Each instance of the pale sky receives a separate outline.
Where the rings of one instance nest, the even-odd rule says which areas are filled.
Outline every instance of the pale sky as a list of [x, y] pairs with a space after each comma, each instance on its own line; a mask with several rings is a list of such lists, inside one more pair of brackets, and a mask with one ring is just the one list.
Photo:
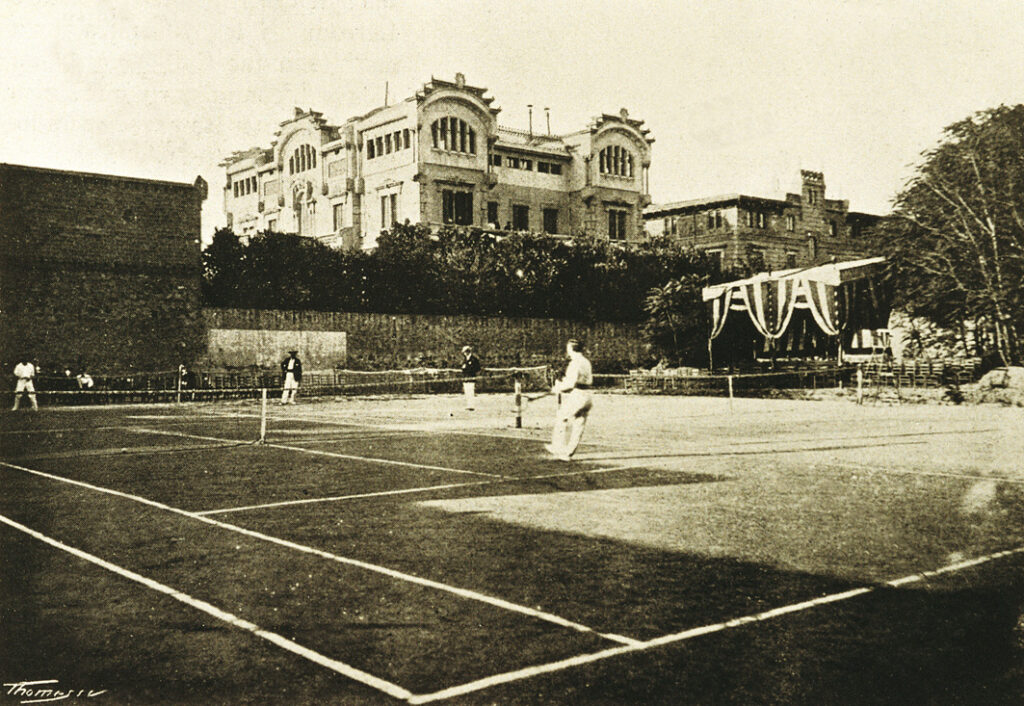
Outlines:
[[280, 122], [289, 118], [295, 105], [320, 111], [334, 124], [383, 104], [386, 83], [392, 102], [409, 96], [433, 76], [451, 81], [461, 71], [469, 84], [488, 88], [505, 126], [527, 128], [527, 104], [533, 103], [535, 130], [543, 124], [543, 107], [550, 107], [553, 133], [581, 130], [593, 116], [626, 107], [632, 117], [644, 119], [654, 138], [650, 187], [655, 203], [738, 192], [775, 198], [799, 189], [800, 168], [824, 171], [830, 197], [850, 199], [852, 209], [884, 214], [923, 150], [936, 143], [944, 126], [981, 109], [1024, 101], [1024, 4], [1019, 0], [655, 0], [643, 3], [626, 0], [402, 0], [251, 0], [152, 0], [1, 0], [0, 5], [0, 162], [189, 182], [201, 174], [212, 187], [203, 214], [204, 239], [224, 223], [220, 160], [234, 150], [269, 145]]

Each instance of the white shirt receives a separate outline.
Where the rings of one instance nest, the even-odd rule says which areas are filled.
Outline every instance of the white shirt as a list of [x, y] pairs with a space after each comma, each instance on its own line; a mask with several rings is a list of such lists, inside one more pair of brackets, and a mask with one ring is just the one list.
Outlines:
[[36, 373], [34, 365], [30, 363], [21, 362], [16, 365], [14, 369], [14, 375], [20, 379], [30, 379], [34, 377]]
[[560, 391], [568, 391], [574, 389], [578, 385], [582, 385], [589, 386], [593, 384], [592, 366], [589, 360], [581, 354], [571, 356], [570, 362], [567, 367], [566, 373], [559, 385]]

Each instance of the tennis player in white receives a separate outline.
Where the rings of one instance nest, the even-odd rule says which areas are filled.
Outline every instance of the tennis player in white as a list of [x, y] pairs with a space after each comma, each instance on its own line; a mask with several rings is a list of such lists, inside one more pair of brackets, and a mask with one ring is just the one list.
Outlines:
[[591, 388], [593, 383], [592, 367], [590, 361], [583, 355], [581, 343], [572, 338], [566, 344], [566, 352], [570, 360], [564, 377], [554, 384], [553, 392], [562, 395], [554, 426], [552, 442], [544, 448], [560, 460], [569, 461], [579, 445], [592, 404]]
[[18, 410], [20, 401], [23, 395], [27, 395], [33, 410], [37, 410], [38, 406], [33, 381], [36, 374], [36, 369], [33, 363], [26, 357], [14, 367], [14, 374], [17, 379], [14, 401], [12, 411]]

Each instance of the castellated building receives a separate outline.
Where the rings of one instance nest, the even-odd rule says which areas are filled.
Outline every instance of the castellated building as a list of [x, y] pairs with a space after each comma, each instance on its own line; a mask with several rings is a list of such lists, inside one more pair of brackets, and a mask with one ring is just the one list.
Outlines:
[[631, 118], [626, 111], [598, 116], [583, 130], [565, 135], [552, 135], [531, 125], [524, 131], [498, 125], [499, 110], [483, 88], [468, 86], [460, 73], [453, 83], [432, 78], [415, 95], [395, 104], [381, 107], [333, 126], [318, 112], [298, 109], [280, 126], [270, 147], [235, 152], [220, 164], [225, 168], [224, 206], [228, 226], [244, 238], [266, 230], [304, 235], [338, 247], [373, 248], [381, 231], [405, 221], [436, 227], [449, 224], [565, 235], [587, 235], [627, 242], [644, 239], [643, 210], [649, 203], [648, 180], [652, 139], [642, 121]]
[[745, 264], [755, 271], [801, 267], [836, 260], [857, 259], [871, 254], [864, 240], [865, 231], [880, 220], [880, 216], [850, 211], [848, 201], [825, 198], [825, 176], [820, 172], [801, 170], [802, 188], [800, 194], [786, 194], [785, 199], [774, 199], [733, 193], [720, 196], [647, 206], [644, 213], [648, 235], [677, 238], [712, 256], [721, 267], [734, 268]]

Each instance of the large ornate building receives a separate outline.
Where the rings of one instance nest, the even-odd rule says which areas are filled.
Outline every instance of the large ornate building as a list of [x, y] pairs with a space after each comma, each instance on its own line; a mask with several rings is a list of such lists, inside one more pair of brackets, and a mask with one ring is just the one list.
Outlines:
[[624, 109], [617, 115], [603, 114], [581, 131], [558, 136], [535, 130], [513, 130], [498, 125], [498, 109], [483, 88], [468, 86], [460, 73], [454, 82], [433, 79], [414, 95], [394, 105], [386, 105], [337, 125], [330, 125], [318, 111], [296, 109], [293, 117], [282, 123], [270, 147], [236, 152], [221, 163], [227, 174], [224, 195], [227, 224], [244, 237], [266, 230], [298, 233], [337, 246], [373, 248], [380, 232], [396, 222], [467, 225], [568, 235], [585, 234], [630, 242], [644, 238], [643, 209], [649, 202], [647, 178], [653, 140], [641, 120], [632, 119]]
[[787, 194], [783, 200], [736, 194], [649, 206], [644, 213], [648, 233], [653, 236], [664, 235], [682, 240], [716, 258], [722, 267], [747, 266], [754, 270], [801, 267], [830, 260], [855, 259], [869, 255], [863, 238], [865, 230], [880, 219], [878, 215], [849, 211], [849, 201], [826, 199], [823, 173], [803, 170], [801, 194]]

